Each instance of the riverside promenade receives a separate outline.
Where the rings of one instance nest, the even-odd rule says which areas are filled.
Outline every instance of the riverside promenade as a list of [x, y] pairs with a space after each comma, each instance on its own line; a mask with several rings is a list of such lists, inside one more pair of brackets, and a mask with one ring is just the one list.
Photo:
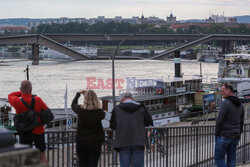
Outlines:
[[[199, 125], [192, 125], [172, 126], [161, 128], [147, 128], [145, 131], [145, 135], [149, 134], [152, 131], [156, 131], [155, 135], [148, 137], [148, 145], [145, 149], [145, 167], [179, 167], [192, 166], [211, 167], [215, 166], [214, 161], [214, 137], [215, 125], [207, 125], [201, 124]], [[77, 166], [77, 158], [75, 146], [75, 130], [69, 130], [67, 131], [48, 131], [45, 133], [46, 137], [46, 144], [48, 149], [46, 153], [48, 158], [49, 166], [54, 167], [65, 167], [63, 166], [72, 167]], [[112, 143], [115, 136], [106, 136], [106, 140], [102, 147], [102, 151], [99, 163], [99, 167], [109, 167], [114, 166], [119, 167], [119, 156], [117, 152], [113, 150]], [[243, 164], [250, 160], [250, 123], [246, 123], [244, 126], [244, 131], [237, 149], [237, 164], [241, 166], [248, 166]], [[152, 145], [152, 139], [154, 140]], [[105, 132], [108, 134], [106, 129]]]

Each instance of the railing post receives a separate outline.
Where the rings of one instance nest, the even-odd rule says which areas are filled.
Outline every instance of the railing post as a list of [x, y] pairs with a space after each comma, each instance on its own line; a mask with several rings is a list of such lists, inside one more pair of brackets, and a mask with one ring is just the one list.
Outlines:
[[166, 148], [165, 146], [166, 154], [166, 166], [168, 166], [168, 150], [169, 146], [168, 148], [169, 138], [169, 128], [167, 128], [166, 131], [166, 141], [165, 139], [166, 143]]
[[[112, 150], [112, 166], [117, 166], [119, 164], [117, 163], [117, 151], [113, 148], [113, 150]], [[115, 140], [115, 134], [117, 132], [113, 131], [113, 138], [112, 139], [113, 139], [113, 142], [112, 143], [114, 143], [114, 140]], [[113, 147], [113, 146], [112, 146]]]
[[196, 130], [196, 166], [198, 163], [198, 153], [199, 149], [198, 144], [199, 144], [198, 141], [198, 135], [199, 129], [197, 125]]
[[47, 156], [48, 166], [50, 161], [50, 155], [49, 157], [50, 153], [49, 155], [49, 148], [50, 150], [49, 146], [50, 147], [49, 143], [50, 141], [49, 137], [50, 133], [48, 132], [49, 133], [45, 134], [45, 136], [47, 139], [46, 148], [47, 146]]
[[243, 162], [245, 165], [246, 159], [246, 126], [244, 123], [243, 128]]

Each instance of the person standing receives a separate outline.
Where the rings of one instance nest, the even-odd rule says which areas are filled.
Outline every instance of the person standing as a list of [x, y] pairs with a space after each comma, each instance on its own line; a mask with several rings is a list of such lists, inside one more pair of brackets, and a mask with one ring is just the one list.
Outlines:
[[151, 116], [145, 107], [139, 103], [135, 102], [131, 93], [125, 93], [120, 96], [122, 97], [121, 101], [122, 103], [115, 107], [112, 112], [110, 123], [110, 128], [115, 130], [115, 140], [113, 146], [119, 153], [120, 159], [120, 167], [130, 167], [131, 164], [134, 167], [144, 167], [144, 147], [147, 143], [147, 139], [145, 130], [145, 126], [153, 125], [153, 121]]
[[[76, 148], [79, 159], [80, 165], [80, 167], [97, 167], [100, 155], [101, 149], [101, 144], [105, 141], [104, 136], [104, 131], [103, 129], [101, 120], [105, 118], [105, 113], [101, 108], [101, 104], [99, 99], [96, 94], [93, 90], [83, 90], [78, 92], [72, 102], [71, 108], [78, 116], [78, 122], [76, 136]], [[83, 105], [78, 105], [78, 100], [81, 94], [84, 95], [84, 101]]]
[[[46, 105], [40, 97], [33, 95], [32, 94], [32, 85], [30, 81], [26, 80], [23, 80], [21, 84], [20, 91], [14, 92], [8, 95], [8, 100], [11, 105], [15, 108], [16, 112], [16, 114], [20, 114], [25, 112], [29, 110], [25, 104], [23, 103], [26, 103], [31, 106], [33, 100], [34, 102], [34, 110], [39, 113], [44, 110], [48, 109], [47, 105]], [[34, 142], [34, 144], [40, 151], [40, 158], [43, 163], [47, 163], [45, 152], [46, 148], [45, 143], [44, 130], [44, 126], [40, 123], [39, 125], [33, 128], [32, 132], [27, 133], [23, 133], [19, 132], [20, 142], [22, 144], [26, 144], [32, 146]], [[40, 117], [38, 117], [38, 122], [41, 123], [41, 121]]]
[[[220, 105], [220, 109], [218, 117], [216, 121], [215, 140], [215, 162], [217, 166], [218, 167], [234, 167], [236, 162], [236, 146], [237, 146], [240, 139], [240, 136], [243, 130], [244, 118], [244, 108], [239, 99], [239, 98], [233, 95], [233, 87], [229, 84], [224, 84], [221, 88], [221, 94], [224, 99]], [[225, 162], [225, 156], [227, 153], [227, 162]]]

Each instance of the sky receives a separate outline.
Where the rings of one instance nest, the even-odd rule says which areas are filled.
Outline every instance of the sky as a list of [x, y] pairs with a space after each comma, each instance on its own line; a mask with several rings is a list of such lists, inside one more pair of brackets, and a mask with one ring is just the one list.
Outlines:
[[130, 18], [133, 16], [141, 16], [143, 12], [145, 17], [154, 16], [164, 19], [172, 12], [177, 18], [177, 20], [196, 19], [206, 19], [212, 14], [217, 14], [222, 15], [224, 11], [224, 16], [233, 16], [250, 15], [250, 0], [0, 0], [0, 19], [11, 18], [58, 18], [62, 17], [77, 18], [95, 18], [99, 16], [104, 16], [107, 18], [113, 18], [116, 16], [121, 16], [124, 18]]

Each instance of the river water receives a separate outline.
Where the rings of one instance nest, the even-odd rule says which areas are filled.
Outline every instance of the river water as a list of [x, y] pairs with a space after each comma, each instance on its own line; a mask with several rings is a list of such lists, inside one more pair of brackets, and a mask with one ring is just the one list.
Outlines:
[[[26, 74], [24, 71], [29, 64], [30, 69], [30, 80], [33, 85], [33, 93], [41, 97], [50, 108], [64, 107], [65, 100], [64, 99], [66, 84], [68, 91], [68, 108], [76, 92], [87, 87], [87, 77], [95, 77], [101, 81], [103, 80], [106, 84], [106, 80], [112, 77], [111, 60], [98, 60], [76, 61], [40, 61], [40, 65], [31, 65], [31, 61], [23, 60], [3, 59], [5, 60], [0, 60], [0, 98], [6, 98], [10, 92], [19, 90], [21, 81], [26, 79]], [[115, 78], [124, 80], [124, 83], [120, 85], [126, 90], [126, 77], [136, 77], [136, 79], [157, 79], [161, 78], [165, 80], [170, 76], [174, 76], [174, 64], [172, 60], [115, 60]], [[200, 62], [194, 61], [182, 60], [182, 72], [186, 75], [200, 75]], [[218, 63], [202, 63], [202, 73], [204, 77], [204, 82], [208, 82], [210, 78], [216, 78], [218, 70]], [[98, 95], [98, 96], [111, 95], [113, 90], [109, 89], [95, 89]], [[120, 93], [117, 89], [116, 94]]]

